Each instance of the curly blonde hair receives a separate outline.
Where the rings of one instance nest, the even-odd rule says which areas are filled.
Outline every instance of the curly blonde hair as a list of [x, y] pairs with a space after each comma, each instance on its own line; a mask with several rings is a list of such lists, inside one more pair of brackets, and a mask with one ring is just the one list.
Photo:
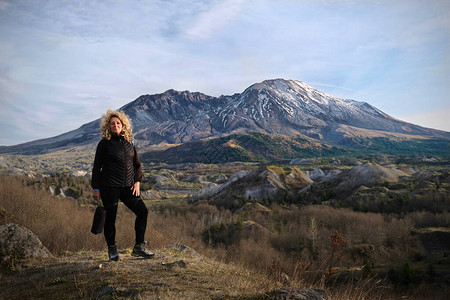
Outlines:
[[100, 126], [100, 130], [103, 138], [109, 140], [111, 139], [110, 122], [111, 118], [116, 117], [121, 121], [122, 125], [122, 130], [121, 134], [127, 142], [131, 142], [133, 134], [132, 133], [132, 126], [131, 121], [127, 115], [122, 111], [115, 111], [108, 109], [105, 115], [102, 116]]

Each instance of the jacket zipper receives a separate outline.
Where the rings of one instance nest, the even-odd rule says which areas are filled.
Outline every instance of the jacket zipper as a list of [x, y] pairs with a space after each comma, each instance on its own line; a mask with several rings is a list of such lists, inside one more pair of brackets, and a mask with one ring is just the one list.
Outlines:
[[125, 142], [122, 137], [121, 141], [123, 152], [124, 169], [123, 180], [123, 186], [127, 186], [127, 166], [128, 166], [127, 162], [126, 147]]

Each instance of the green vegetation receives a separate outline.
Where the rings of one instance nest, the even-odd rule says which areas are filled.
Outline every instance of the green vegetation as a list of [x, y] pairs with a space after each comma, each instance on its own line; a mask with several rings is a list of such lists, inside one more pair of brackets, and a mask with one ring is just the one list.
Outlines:
[[348, 138], [347, 145], [334, 145], [316, 140], [301, 137], [269, 134], [258, 132], [250, 132], [243, 134], [233, 134], [223, 137], [191, 142], [162, 151], [151, 151], [142, 154], [143, 161], [161, 163], [174, 163], [197, 162], [215, 164], [229, 162], [270, 162], [288, 160], [300, 157], [304, 158], [351, 157], [374, 155], [397, 155], [399, 160], [409, 156], [439, 156], [446, 159], [450, 158], [450, 141], [445, 139], [413, 139], [378, 137], [356, 137]]
[[72, 176], [67, 173], [57, 173], [46, 176], [40, 177], [22, 177], [22, 183], [27, 186], [33, 186], [43, 190], [52, 191], [56, 196], [62, 193], [67, 194], [64, 196], [70, 197], [77, 200], [78, 204], [85, 204], [92, 203], [92, 189], [90, 183], [90, 179], [86, 177], [82, 176]]
[[381, 153], [391, 155], [409, 156], [412, 155], [430, 155], [441, 156], [446, 158], [450, 158], [450, 140], [442, 139], [426, 139], [406, 140], [381, 137], [376, 137], [374, 138], [354, 138], [353, 140], [364, 149], [362, 152], [375, 153]]
[[67, 282], [67, 279], [58, 277], [59, 278], [57, 278], [54, 280], [53, 280], [52, 284], [57, 285], [57, 284], [61, 284]]
[[204, 141], [197, 141], [188, 143], [162, 151], [150, 151], [142, 155], [142, 160], [148, 162], [182, 163], [191, 162], [197, 162], [213, 164], [229, 162], [261, 162], [285, 160], [300, 157], [308, 157], [342, 155], [349, 152], [345, 148], [325, 144], [299, 137], [292, 137], [280, 135], [272, 135], [256, 132], [251, 132], [244, 134], [232, 134], [227, 136]]

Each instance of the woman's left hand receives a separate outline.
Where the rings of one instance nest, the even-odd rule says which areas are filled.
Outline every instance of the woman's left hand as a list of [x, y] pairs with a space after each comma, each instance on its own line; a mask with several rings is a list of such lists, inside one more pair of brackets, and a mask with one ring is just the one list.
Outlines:
[[138, 197], [140, 196], [140, 182], [135, 182], [131, 188], [132, 192], [132, 194]]

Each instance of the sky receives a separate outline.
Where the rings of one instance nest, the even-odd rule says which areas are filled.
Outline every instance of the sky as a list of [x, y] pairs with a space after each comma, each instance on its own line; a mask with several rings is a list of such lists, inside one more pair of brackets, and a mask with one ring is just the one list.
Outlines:
[[333, 96], [367, 102], [395, 118], [426, 127], [450, 131], [450, 1], [446, 0], [224, 0], [195, 0], [187, 1], [165, 0], [72, 0], [0, 0], [0, 127], [0, 145], [11, 145], [59, 135], [101, 117], [108, 108], [117, 109], [145, 94], [158, 94], [170, 89], [203, 93], [212, 96], [229, 95], [242, 92], [252, 84], [275, 78], [299, 80]]

